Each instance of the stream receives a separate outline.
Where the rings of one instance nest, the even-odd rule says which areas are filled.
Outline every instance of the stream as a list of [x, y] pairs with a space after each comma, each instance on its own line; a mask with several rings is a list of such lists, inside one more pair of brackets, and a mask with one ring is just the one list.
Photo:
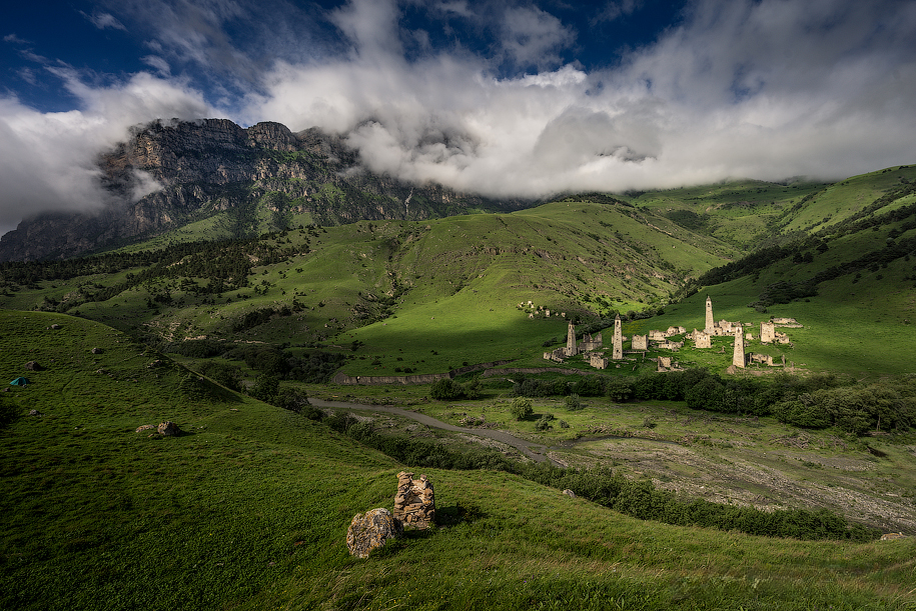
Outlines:
[[486, 429], [466, 428], [452, 425], [424, 414], [388, 405], [368, 405], [337, 401], [328, 401], [309, 397], [309, 403], [315, 407], [324, 408], [335, 408], [349, 410], [368, 410], [396, 414], [416, 421], [433, 428], [490, 438], [494, 440], [514, 447], [535, 462], [543, 462], [547, 461], [552, 465], [560, 467], [564, 466], [551, 459], [546, 455], [547, 447], [542, 444], [533, 443], [516, 437], [502, 431]]

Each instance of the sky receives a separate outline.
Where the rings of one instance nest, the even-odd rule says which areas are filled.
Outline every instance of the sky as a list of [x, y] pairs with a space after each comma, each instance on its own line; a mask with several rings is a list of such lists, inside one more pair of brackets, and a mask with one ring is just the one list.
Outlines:
[[305, 2], [294, 0], [46, 0], [7, 4], [0, 25], [0, 234], [14, 228], [22, 218], [45, 211], [92, 210], [112, 203], [98, 185], [97, 155], [127, 137], [129, 127], [157, 119], [223, 117], [245, 126], [275, 120], [296, 131], [316, 126], [345, 138], [369, 170], [494, 197], [543, 197], [575, 191], [617, 192], [684, 186], [740, 178], [780, 181], [797, 175], [830, 180], [916, 161], [916, 6], [912, 0], [526, 0], [364, 0]]

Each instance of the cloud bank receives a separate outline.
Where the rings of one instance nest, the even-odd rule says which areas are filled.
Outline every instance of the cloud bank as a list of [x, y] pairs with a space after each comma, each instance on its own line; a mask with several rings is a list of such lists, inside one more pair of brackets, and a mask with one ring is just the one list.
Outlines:
[[[0, 226], [12, 224], [22, 215], [40, 210], [101, 205], [92, 162], [100, 150], [125, 137], [127, 126], [156, 118], [225, 116], [246, 125], [263, 120], [280, 121], [295, 131], [314, 126], [343, 135], [369, 169], [417, 182], [434, 181], [455, 189], [500, 197], [538, 197], [570, 191], [612, 191], [672, 187], [742, 177], [777, 180], [798, 174], [836, 179], [914, 160], [916, 130], [916, 4], [904, 1], [857, 2], [846, 0], [695, 0], [657, 38], [587, 66], [573, 58], [581, 33], [547, 10], [529, 3], [354, 0], [331, 11], [304, 13], [291, 5], [281, 5], [269, 28], [250, 27], [246, 38], [231, 34], [236, 24], [258, 19], [257, 9], [243, 1], [173, 1], [143, 11], [149, 55], [143, 58], [158, 74], [137, 73], [118, 84], [95, 88], [86, 76], [52, 66], [81, 104], [77, 111], [45, 114], [27, 109], [12, 98], [0, 99], [0, 181], [8, 186], [0, 196]], [[596, 24], [647, 10], [642, 2], [609, 2], [591, 19]], [[129, 27], [143, 4], [127, 2], [119, 13], [110, 5], [98, 27]], [[185, 76], [195, 69], [207, 74], [236, 74], [221, 86]], [[406, 16], [423, 11], [425, 28], [412, 26]], [[457, 32], [475, 32], [473, 44]]]

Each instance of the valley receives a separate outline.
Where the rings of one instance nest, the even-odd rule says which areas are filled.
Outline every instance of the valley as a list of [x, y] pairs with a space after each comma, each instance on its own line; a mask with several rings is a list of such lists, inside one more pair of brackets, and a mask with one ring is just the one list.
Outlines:
[[[321, 224], [297, 216], [235, 236], [210, 231], [239, 219], [231, 206], [215, 215], [74, 258], [0, 262], [0, 361], [9, 378], [26, 374], [31, 383], [0, 395], [3, 490], [0, 508], [12, 518], [3, 530], [1, 607], [28, 609], [105, 608], [459, 608], [517, 608], [535, 600], [556, 608], [604, 608], [609, 599], [637, 608], [809, 608], [811, 599], [838, 609], [911, 608], [916, 476], [916, 383], [909, 349], [916, 306], [916, 168], [901, 166], [834, 183], [742, 181], [647, 193], [570, 195], [522, 209]], [[347, 555], [341, 539], [352, 514], [390, 504], [396, 473], [406, 467], [430, 474], [439, 495], [441, 524], [428, 534], [415, 533], [358, 562]], [[679, 326], [703, 330], [707, 295], [718, 318], [750, 326], [747, 351], [772, 356], [777, 366], [732, 367], [732, 337], [712, 337], [710, 348], [698, 348], [680, 332], [676, 351], [655, 345], [633, 352], [632, 336]], [[542, 355], [565, 344], [568, 322], [581, 334], [602, 332], [607, 352], [616, 315], [622, 318], [625, 358], [596, 371], [581, 354], [553, 364]], [[800, 523], [849, 524], [843, 537], [762, 537], [745, 532], [794, 513]], [[338, 384], [340, 377], [424, 375], [448, 384]], [[784, 344], [761, 345], [758, 325], [779, 317], [797, 319]], [[169, 419], [186, 433], [167, 439], [135, 430]], [[588, 480], [623, 486], [617, 497], [589, 493]], [[717, 527], [698, 521], [706, 510], [734, 520]], [[882, 531], [910, 535], [897, 541], [873, 541]], [[562, 495], [559, 483], [580, 486], [577, 499]], [[80, 569], [86, 582], [74, 589], [68, 576]], [[416, 594], [432, 585], [444, 603]], [[675, 371], [657, 372], [662, 358], [676, 362]], [[512, 413], [518, 400], [530, 402], [522, 418]]]

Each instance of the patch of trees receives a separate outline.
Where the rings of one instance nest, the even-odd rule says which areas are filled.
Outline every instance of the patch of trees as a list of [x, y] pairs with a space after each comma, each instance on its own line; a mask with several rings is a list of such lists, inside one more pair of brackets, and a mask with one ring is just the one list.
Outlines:
[[481, 397], [481, 387], [479, 378], [475, 377], [467, 383], [463, 384], [450, 378], [442, 378], [433, 383], [430, 390], [430, 397], [435, 400], [446, 401], [465, 399], [477, 399]]
[[916, 376], [865, 384], [858, 383], [847, 377], [827, 373], [803, 377], [780, 373], [768, 379], [750, 378], [723, 378], [704, 369], [696, 368], [672, 372], [654, 372], [635, 377], [594, 375], [578, 376], [572, 379], [545, 379], [525, 378], [517, 380], [513, 386], [513, 394], [524, 397], [571, 396], [606, 396], [619, 403], [635, 400], [685, 401], [689, 408], [725, 414], [752, 416], [774, 416], [783, 423], [805, 428], [825, 428], [833, 426], [846, 433], [861, 435], [871, 430], [906, 432], [916, 427]]
[[693, 231], [700, 231], [707, 228], [710, 218], [706, 213], [701, 215], [689, 210], [674, 210], [664, 215], [669, 219], [680, 226]]
[[227, 359], [244, 361], [247, 366], [262, 374], [273, 376], [280, 380], [293, 380], [310, 383], [327, 383], [346, 358], [344, 355], [317, 350], [311, 351], [301, 356], [294, 355], [288, 351], [272, 346], [254, 344], [250, 345], [235, 346], [223, 355]]

